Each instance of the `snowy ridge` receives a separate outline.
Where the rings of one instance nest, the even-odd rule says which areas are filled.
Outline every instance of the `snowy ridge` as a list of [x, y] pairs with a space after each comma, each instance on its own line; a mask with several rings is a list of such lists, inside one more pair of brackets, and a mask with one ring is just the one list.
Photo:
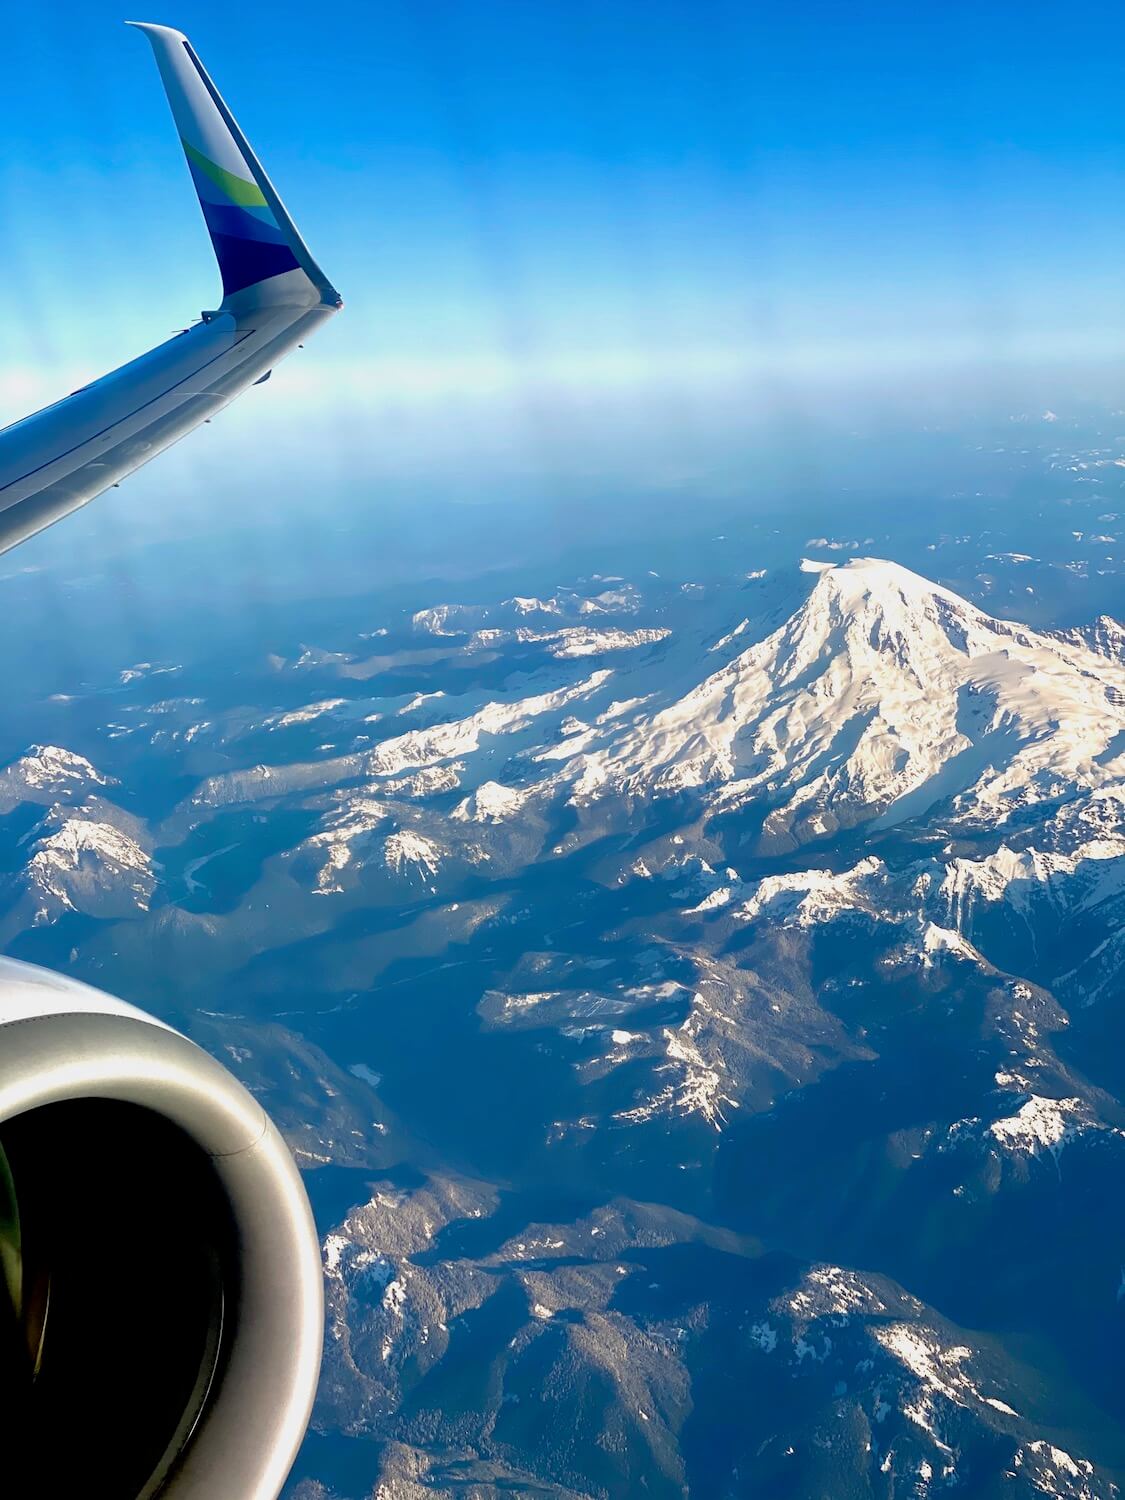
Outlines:
[[1089, 1005], [1116, 989], [1125, 952], [1125, 838], [1121, 831], [1121, 789], [1102, 788], [1065, 805], [1034, 827], [1034, 843], [1015, 849], [1004, 843], [978, 858], [924, 859], [892, 873], [877, 856], [866, 856], [842, 872], [813, 868], [762, 878], [729, 907], [733, 920], [745, 923], [763, 921], [806, 930], [849, 917], [860, 917], [900, 929], [904, 949], [929, 962], [942, 951], [984, 964], [973, 937], [1004, 913], [1019, 919], [1034, 950], [1035, 938], [1072, 919], [1094, 924], [1107, 935], [1083, 954], [1074, 968], [1048, 976], [1053, 986]]
[[[725, 1090], [730, 1085], [721, 1058], [707, 1034], [710, 1008], [702, 993], [696, 993], [688, 1017], [677, 1027], [662, 1027], [659, 1034], [665, 1060], [654, 1070], [658, 1079], [668, 1078], [654, 1095], [632, 1109], [620, 1111], [613, 1118], [620, 1123], [640, 1123], [662, 1115], [699, 1116], [716, 1132], [721, 1131], [726, 1120], [726, 1111], [739, 1108], [738, 1100]], [[634, 1038], [631, 1033], [615, 1031], [610, 1035], [615, 1047], [627, 1047]]]
[[[1027, 1475], [1031, 1484], [1044, 1495], [1073, 1497], [1073, 1500], [1096, 1500], [1096, 1496], [1103, 1492], [1100, 1486], [1094, 1487], [1094, 1467], [1088, 1460], [1074, 1459], [1069, 1453], [1043, 1440], [1034, 1440], [1018, 1450], [1013, 1463], [1015, 1469]], [[1112, 1493], [1118, 1493], [1115, 1486]]]
[[309, 838], [305, 846], [322, 860], [314, 890], [319, 894], [339, 894], [343, 889], [341, 877], [352, 862], [356, 847], [390, 818], [390, 811], [384, 803], [368, 795], [360, 794], [346, 800], [326, 817], [324, 828]]
[[639, 607], [640, 595], [630, 584], [604, 590], [595, 595], [585, 595], [573, 590], [561, 590], [547, 598], [515, 596], [490, 606], [446, 603], [418, 611], [411, 617], [414, 631], [442, 637], [462, 634], [481, 629], [496, 621], [519, 622], [535, 616], [558, 619], [581, 620], [591, 616], [633, 613]]
[[34, 745], [22, 757], [0, 771], [0, 813], [6, 812], [22, 802], [49, 803], [61, 797], [83, 794], [95, 787], [104, 787], [110, 784], [110, 779], [100, 774], [87, 758], [66, 749], [51, 745]]
[[514, 629], [488, 628], [474, 632], [465, 649], [471, 651], [483, 651], [509, 644], [542, 644], [550, 656], [557, 660], [574, 660], [618, 651], [633, 650], [665, 640], [671, 635], [671, 630], [665, 627], [644, 628], [630, 631], [618, 628], [598, 628], [587, 626], [571, 626], [547, 631], [526, 627]]
[[343, 707], [347, 706], [348, 700], [340, 698], [332, 698], [308, 704], [300, 708], [271, 716], [266, 722], [266, 728], [283, 728], [311, 722], [317, 718], [331, 714]]
[[828, 1264], [821, 1264], [811, 1268], [796, 1291], [787, 1298], [788, 1310], [799, 1323], [805, 1324], [815, 1318], [826, 1317], [848, 1319], [852, 1314], [882, 1315], [888, 1312], [886, 1303], [876, 1290], [857, 1272]]
[[527, 792], [506, 787], [494, 781], [486, 781], [454, 808], [450, 815], [452, 819], [465, 822], [484, 822], [495, 823], [518, 813], [528, 797]]
[[749, 899], [738, 907], [735, 916], [742, 921], [754, 921], [767, 912], [771, 920], [785, 921], [801, 927], [808, 927], [849, 910], [878, 911], [875, 892], [887, 883], [888, 873], [882, 859], [869, 855], [848, 870], [839, 873], [818, 869], [812, 869], [766, 877], [758, 883]]
[[865, 1415], [872, 1466], [909, 1486], [903, 1492], [923, 1497], [974, 1483], [974, 1462], [965, 1440], [984, 1431], [1002, 1451], [1007, 1448], [1006, 1480], [1022, 1474], [1035, 1491], [1067, 1500], [1091, 1500], [1116, 1494], [1115, 1486], [1100, 1479], [1093, 1466], [1036, 1436], [1019, 1408], [1025, 1404], [1014, 1381], [1022, 1378], [1020, 1368], [983, 1352], [970, 1334], [952, 1325], [887, 1278], [828, 1264], [812, 1265], [795, 1289], [771, 1302], [768, 1315], [748, 1327], [749, 1342], [767, 1359], [785, 1358], [793, 1381], [831, 1366], [846, 1372], [833, 1395], [857, 1402]]
[[587, 627], [572, 627], [545, 638], [551, 642], [551, 654], [560, 659], [574, 659], [622, 650], [630, 650], [665, 640], [671, 635], [671, 631], [664, 627], [641, 629], [630, 631], [619, 629], [595, 629]]
[[61, 911], [83, 911], [95, 916], [112, 917], [147, 910], [156, 883], [151, 856], [122, 824], [132, 822], [117, 810], [93, 801], [75, 814], [56, 806], [28, 837], [33, 851], [22, 878], [36, 904], [35, 923], [52, 920]]
[[412, 798], [423, 798], [454, 790], [460, 785], [460, 777], [465, 768], [463, 762], [455, 761], [447, 764], [430, 767], [399, 777], [392, 777], [377, 784], [379, 791], [386, 795], [402, 795]]
[[1062, 641], [1086, 647], [1111, 661], [1125, 666], [1125, 625], [1108, 615], [1102, 615], [1093, 624], [1071, 630], [1047, 632]]
[[385, 864], [397, 874], [416, 877], [424, 882], [437, 873], [443, 853], [433, 841], [410, 829], [401, 829], [390, 835], [386, 840], [383, 847]]
[[997, 1397], [984, 1397], [964, 1368], [974, 1353], [967, 1345], [947, 1345], [936, 1331], [918, 1323], [898, 1322], [875, 1328], [872, 1334], [874, 1341], [913, 1377], [914, 1389], [903, 1401], [902, 1413], [933, 1438], [939, 1446], [952, 1456], [952, 1450], [942, 1439], [943, 1404], [964, 1407], [974, 1404], [986, 1404], [1002, 1414], [1015, 1418], [1020, 1414]]
[[394, 775], [409, 769], [426, 767], [478, 751], [485, 736], [512, 734], [528, 727], [532, 721], [591, 695], [609, 679], [610, 673], [602, 669], [576, 684], [508, 703], [491, 701], [470, 716], [411, 731], [381, 743], [365, 757], [367, 773], [373, 775]]
[[[1031, 1092], [1030, 1088], [1023, 1088], [1022, 1103], [1011, 1113], [984, 1125], [978, 1120], [959, 1121], [950, 1128], [950, 1140], [956, 1140], [968, 1134], [978, 1139], [982, 1144], [1013, 1158], [1052, 1157], [1057, 1165], [1065, 1148], [1086, 1137], [1108, 1143], [1125, 1141], [1125, 1132], [1100, 1121], [1089, 1103], [1080, 1097], [1053, 1098]], [[1008, 1082], [1022, 1086], [1027, 1081], [1010, 1075], [1000, 1075]]]
[[264, 764], [209, 776], [202, 781], [189, 800], [189, 812], [194, 819], [198, 807], [222, 807], [277, 798], [362, 778], [403, 778], [385, 788], [406, 791], [408, 795], [423, 795], [455, 786], [465, 758], [487, 747], [486, 742], [494, 736], [512, 736], [534, 729], [537, 720], [559, 712], [572, 703], [595, 695], [613, 674], [604, 668], [581, 680], [547, 692], [509, 702], [491, 701], [467, 716], [408, 731], [380, 742], [372, 749], [326, 759], [275, 765]]

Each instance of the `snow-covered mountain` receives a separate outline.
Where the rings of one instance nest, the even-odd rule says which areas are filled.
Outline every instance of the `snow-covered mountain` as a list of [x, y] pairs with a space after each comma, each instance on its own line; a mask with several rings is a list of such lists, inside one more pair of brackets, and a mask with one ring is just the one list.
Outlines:
[[56, 803], [22, 840], [30, 855], [19, 882], [24, 888], [23, 900], [9, 922], [29, 913], [35, 926], [46, 922], [69, 910], [104, 919], [127, 917], [147, 910], [156, 884], [149, 837], [141, 821], [96, 795], [73, 808]]
[[761, 802], [769, 809], [762, 826], [763, 845], [776, 851], [875, 818], [883, 829], [917, 817], [946, 802], [958, 818], [991, 824], [1011, 822], [1027, 809], [1121, 781], [1125, 774], [1125, 669], [1076, 640], [1067, 641], [993, 618], [963, 599], [893, 563], [857, 558], [841, 566], [811, 565], [820, 575], [808, 599], [779, 629], [742, 651], [682, 696], [621, 726], [591, 732], [543, 752], [543, 760], [563, 762], [560, 774], [576, 800], [705, 789], [724, 810]]

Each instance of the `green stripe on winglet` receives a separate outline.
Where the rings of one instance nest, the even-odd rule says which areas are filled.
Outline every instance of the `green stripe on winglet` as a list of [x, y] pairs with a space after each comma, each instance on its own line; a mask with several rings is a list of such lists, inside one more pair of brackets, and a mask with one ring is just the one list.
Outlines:
[[189, 161], [206, 174], [232, 202], [243, 207], [268, 207], [266, 200], [257, 184], [243, 179], [229, 172], [203, 155], [187, 141], [180, 138]]

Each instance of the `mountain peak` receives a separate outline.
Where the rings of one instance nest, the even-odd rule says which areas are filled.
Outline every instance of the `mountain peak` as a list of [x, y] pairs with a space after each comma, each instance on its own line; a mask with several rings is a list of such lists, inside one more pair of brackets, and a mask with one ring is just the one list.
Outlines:
[[854, 557], [838, 564], [802, 559], [801, 572], [819, 574], [814, 592], [837, 597], [847, 608], [858, 608], [868, 602], [884, 604], [892, 600], [901, 605], [921, 606], [928, 600], [941, 600], [947, 605], [985, 620], [991, 618], [956, 593], [893, 561], [872, 557]]

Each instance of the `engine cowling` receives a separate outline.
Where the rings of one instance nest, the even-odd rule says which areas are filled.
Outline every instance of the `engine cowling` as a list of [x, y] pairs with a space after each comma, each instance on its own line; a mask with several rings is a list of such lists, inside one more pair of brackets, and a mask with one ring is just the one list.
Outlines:
[[322, 1273], [317, 1235], [304, 1187], [284, 1141], [257, 1101], [216, 1060], [163, 1023], [86, 985], [23, 963], [0, 958], [0, 1464], [4, 1493], [49, 1497], [94, 1494], [117, 1500], [277, 1500], [308, 1423], [319, 1372], [323, 1326]]

